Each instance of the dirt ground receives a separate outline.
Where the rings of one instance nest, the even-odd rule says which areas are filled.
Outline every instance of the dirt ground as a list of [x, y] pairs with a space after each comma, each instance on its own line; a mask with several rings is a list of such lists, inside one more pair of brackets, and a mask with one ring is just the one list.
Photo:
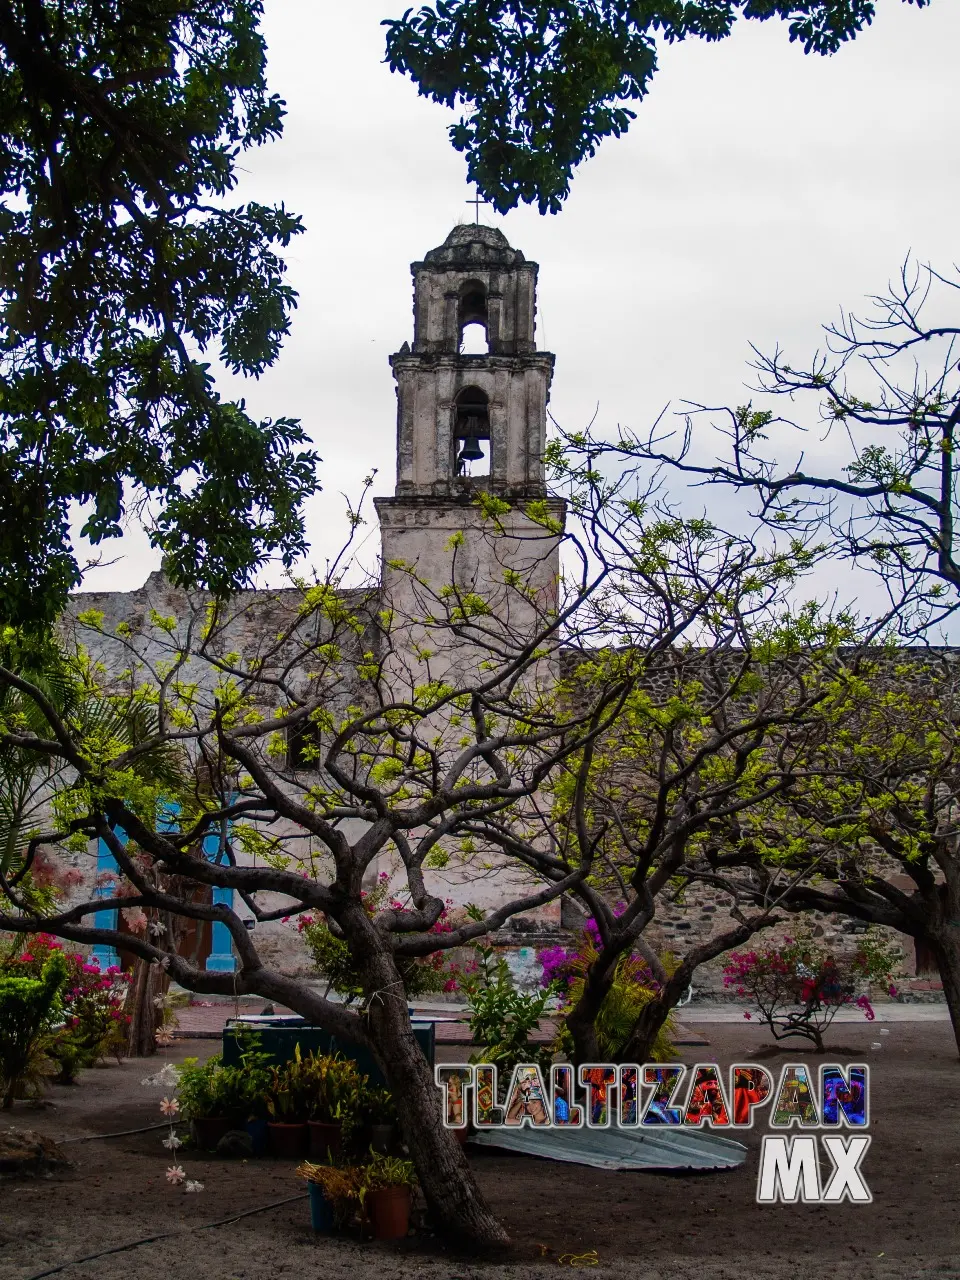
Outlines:
[[[513, 1280], [557, 1274], [559, 1258], [595, 1250], [598, 1263], [588, 1269], [597, 1280], [871, 1280], [960, 1279], [960, 1067], [947, 1023], [893, 1023], [876, 1051], [879, 1024], [835, 1026], [827, 1055], [832, 1061], [865, 1060], [872, 1064], [872, 1145], [862, 1167], [875, 1199], [870, 1206], [757, 1206], [754, 1197], [762, 1126], [733, 1134], [750, 1148], [744, 1167], [730, 1172], [680, 1176], [608, 1172], [467, 1148], [479, 1183], [516, 1244], [504, 1261], [478, 1263], [425, 1236], [389, 1246], [313, 1236], [305, 1198], [209, 1231], [196, 1229], [303, 1192], [289, 1164], [267, 1160], [232, 1162], [181, 1151], [187, 1174], [206, 1183], [200, 1195], [167, 1186], [162, 1132], [72, 1142], [65, 1148], [75, 1167], [45, 1181], [6, 1180], [0, 1188], [0, 1280], [30, 1280], [85, 1255], [169, 1231], [175, 1236], [59, 1271], [68, 1280], [114, 1280], [144, 1273], [170, 1280], [268, 1280], [287, 1275], [320, 1280], [478, 1280]], [[141, 1087], [140, 1080], [166, 1062], [216, 1051], [216, 1041], [178, 1043], [155, 1060], [115, 1064], [86, 1073], [79, 1087], [52, 1089], [50, 1106], [40, 1111], [18, 1104], [9, 1122], [65, 1140], [130, 1129], [158, 1121], [161, 1090]], [[759, 1061], [773, 1068], [787, 1060], [817, 1062], [816, 1053], [772, 1047], [758, 1027], [699, 1024], [710, 1047], [678, 1050], [678, 1060]], [[464, 1058], [465, 1051], [443, 1050], [447, 1062]]]

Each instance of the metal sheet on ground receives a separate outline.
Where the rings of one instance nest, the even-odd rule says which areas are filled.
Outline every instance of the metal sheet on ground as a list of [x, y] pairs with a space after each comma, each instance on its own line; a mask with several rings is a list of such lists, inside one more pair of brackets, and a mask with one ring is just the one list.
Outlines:
[[637, 1131], [617, 1129], [527, 1129], [501, 1128], [474, 1134], [469, 1140], [470, 1144], [507, 1150], [537, 1157], [609, 1170], [721, 1170], [739, 1167], [746, 1160], [746, 1148], [736, 1141], [680, 1127]]

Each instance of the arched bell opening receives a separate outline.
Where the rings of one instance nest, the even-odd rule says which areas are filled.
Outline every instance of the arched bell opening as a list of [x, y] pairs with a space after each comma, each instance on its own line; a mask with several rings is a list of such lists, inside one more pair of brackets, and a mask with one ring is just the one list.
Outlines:
[[488, 312], [487, 290], [480, 281], [472, 280], [464, 282], [461, 286], [458, 307], [458, 343], [460, 355], [489, 354]]
[[452, 435], [453, 457], [453, 475], [461, 477], [475, 479], [492, 475], [492, 447], [489, 418], [488, 396], [478, 387], [466, 387], [456, 398], [454, 424]]

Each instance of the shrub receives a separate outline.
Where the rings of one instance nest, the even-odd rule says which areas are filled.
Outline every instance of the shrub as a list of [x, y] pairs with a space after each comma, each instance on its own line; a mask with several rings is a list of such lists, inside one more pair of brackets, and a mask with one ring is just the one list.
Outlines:
[[[616, 963], [612, 982], [595, 1021], [595, 1027], [600, 1058], [606, 1062], [618, 1062], [642, 1010], [659, 993], [659, 985], [641, 956], [627, 953]], [[542, 983], [554, 986], [560, 993], [559, 1022], [555, 1050], [568, 1054], [572, 1048], [572, 1038], [566, 1027], [566, 1018], [580, 1000], [590, 968], [599, 959], [601, 942], [595, 920], [589, 919], [574, 948], [555, 947], [537, 953], [542, 969]], [[675, 1021], [668, 1015], [650, 1050], [650, 1060], [657, 1062], [673, 1061]]]
[[310, 1118], [322, 1123], [343, 1123], [347, 1131], [358, 1122], [363, 1090], [368, 1078], [360, 1075], [355, 1063], [338, 1055], [301, 1055], [298, 1043], [293, 1058], [281, 1066], [271, 1068], [266, 1100], [268, 1113], [274, 1120], [290, 1123], [303, 1122]]
[[17, 974], [0, 976], [0, 1088], [3, 1094], [3, 1109], [11, 1108], [16, 1097], [27, 1095], [37, 1096], [42, 1091], [46, 1043], [51, 1025], [60, 1015], [62, 1008], [60, 994], [68, 975], [67, 964], [61, 952], [55, 950], [47, 958], [38, 977], [24, 976]]
[[459, 981], [466, 996], [472, 1041], [484, 1047], [472, 1055], [469, 1061], [494, 1064], [499, 1068], [501, 1089], [505, 1091], [514, 1067], [521, 1063], [537, 1064], [545, 1072], [552, 1062], [553, 1050], [541, 1044], [534, 1044], [531, 1039], [555, 993], [552, 985], [532, 994], [518, 991], [506, 961], [489, 946], [476, 946], [477, 963], [470, 969], [461, 971]]
[[392, 1093], [389, 1088], [365, 1084], [360, 1091], [358, 1114], [361, 1121], [368, 1125], [392, 1125], [397, 1123], [397, 1113]]
[[2, 966], [7, 975], [39, 978], [47, 961], [54, 954], [62, 955], [66, 968], [66, 980], [60, 994], [64, 1026], [48, 1036], [45, 1053], [56, 1066], [58, 1083], [73, 1083], [79, 1070], [93, 1065], [107, 1053], [124, 1054], [129, 1016], [122, 1012], [129, 978], [115, 966], [102, 972], [98, 965], [87, 962], [81, 953], [64, 953], [61, 943], [50, 935], [39, 934], [31, 938], [28, 950], [7, 959]]
[[238, 1121], [245, 1121], [256, 1112], [271, 1079], [266, 1054], [250, 1051], [244, 1055], [241, 1063], [235, 1066], [224, 1066], [220, 1055], [216, 1055], [203, 1064], [196, 1058], [187, 1058], [178, 1070], [177, 1095], [184, 1118], [193, 1120], [220, 1117], [236, 1117]]
[[779, 945], [773, 944], [744, 953], [732, 952], [724, 973], [724, 984], [752, 1001], [776, 1040], [797, 1036], [811, 1041], [818, 1049], [823, 1049], [823, 1035], [841, 1008], [852, 1005], [860, 1008], [869, 1022], [875, 1017], [866, 989], [871, 981], [888, 984], [901, 956], [898, 949], [886, 943], [877, 930], [867, 930], [853, 956], [835, 957], [805, 931]]

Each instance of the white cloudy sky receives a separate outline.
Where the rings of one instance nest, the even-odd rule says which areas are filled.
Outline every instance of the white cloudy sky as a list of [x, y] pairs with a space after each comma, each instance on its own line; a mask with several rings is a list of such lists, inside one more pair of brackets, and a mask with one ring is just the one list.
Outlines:
[[[566, 428], [583, 426], [598, 408], [597, 429], [644, 428], [669, 401], [743, 402], [750, 340], [767, 350], [779, 342], [799, 360], [817, 346], [820, 324], [884, 286], [909, 251], [948, 270], [960, 257], [957, 245], [960, 4], [942, 0], [921, 11], [894, 0], [878, 0], [875, 25], [832, 59], [805, 56], [780, 23], [743, 23], [722, 45], [689, 44], [663, 49], [653, 89], [626, 138], [609, 140], [577, 173], [566, 209], [550, 217], [525, 208], [501, 217], [482, 214], [541, 267], [538, 345], [558, 356], [550, 410]], [[267, 0], [265, 24], [271, 87], [288, 102], [283, 140], [246, 156], [238, 198], [283, 203], [303, 215], [307, 230], [288, 252], [289, 279], [301, 296], [290, 336], [276, 365], [258, 381], [223, 388], [244, 396], [255, 413], [301, 417], [323, 456], [324, 493], [309, 510], [309, 530], [316, 564], [338, 546], [343, 526], [341, 489], [354, 494], [370, 467], [379, 467], [378, 491], [389, 491], [393, 484], [395, 400], [387, 356], [412, 336], [410, 262], [443, 240], [455, 222], [469, 219], [464, 162], [446, 140], [452, 114], [418, 97], [414, 86], [382, 65], [382, 20], [402, 10], [387, 0]], [[157, 563], [140, 535], [124, 539], [121, 562], [88, 575], [90, 589], [134, 589]]]

